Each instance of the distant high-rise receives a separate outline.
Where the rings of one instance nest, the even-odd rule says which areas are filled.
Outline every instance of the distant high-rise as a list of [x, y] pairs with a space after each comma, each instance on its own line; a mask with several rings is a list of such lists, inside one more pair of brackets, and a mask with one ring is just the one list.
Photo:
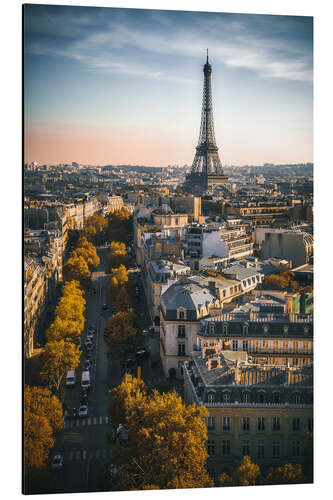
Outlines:
[[227, 182], [227, 177], [224, 173], [219, 156], [214, 132], [213, 111], [212, 100], [211, 79], [212, 67], [209, 63], [208, 56], [208, 48], [207, 51], [207, 58], [206, 63], [203, 68], [204, 76], [204, 83], [201, 122], [198, 144], [190, 173], [186, 177], [184, 188], [191, 191], [203, 191], [222, 185], [226, 186]]

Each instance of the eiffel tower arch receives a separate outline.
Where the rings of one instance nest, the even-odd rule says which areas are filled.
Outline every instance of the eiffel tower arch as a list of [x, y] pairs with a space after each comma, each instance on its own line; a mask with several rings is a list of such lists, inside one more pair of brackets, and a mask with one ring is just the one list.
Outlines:
[[199, 138], [194, 159], [192, 164], [191, 171], [186, 177], [184, 185], [184, 189], [196, 193], [200, 192], [213, 191], [218, 186], [224, 186], [228, 191], [228, 178], [224, 173], [219, 155], [215, 137], [213, 115], [211, 80], [212, 67], [209, 63], [208, 56], [208, 48], [207, 51], [207, 59], [203, 68], [204, 76], [204, 82], [201, 121]]

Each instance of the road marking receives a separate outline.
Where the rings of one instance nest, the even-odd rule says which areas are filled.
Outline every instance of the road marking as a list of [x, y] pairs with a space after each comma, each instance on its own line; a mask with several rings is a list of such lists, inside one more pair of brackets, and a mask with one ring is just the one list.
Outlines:
[[90, 425], [91, 421], [91, 418], [88, 418], [87, 425]]
[[82, 426], [85, 426], [86, 423], [85, 420], [82, 420]]
[[85, 460], [86, 458], [87, 452], [85, 449], [82, 454], [82, 459]]
[[99, 424], [102, 424], [103, 422], [103, 418], [101, 415], [99, 418]]
[[80, 420], [77, 420], [76, 423], [77, 428], [80, 424]]
[[96, 425], [97, 421], [97, 417], [94, 417], [93, 420], [93, 424]]
[[105, 418], [105, 422], [107, 425], [109, 421], [109, 417], [107, 415]]

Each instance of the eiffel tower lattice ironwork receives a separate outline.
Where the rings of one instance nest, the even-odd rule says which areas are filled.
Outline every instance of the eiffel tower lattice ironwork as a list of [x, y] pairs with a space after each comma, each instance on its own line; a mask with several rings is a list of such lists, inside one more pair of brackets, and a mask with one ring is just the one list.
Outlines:
[[186, 178], [187, 185], [196, 186], [204, 190], [219, 185], [226, 185], [227, 181], [227, 177], [224, 173], [219, 155], [215, 137], [213, 115], [211, 80], [212, 67], [209, 63], [208, 56], [208, 48], [207, 50], [207, 59], [203, 68], [204, 76], [204, 83], [202, 109], [200, 130], [198, 143], [190, 174]]

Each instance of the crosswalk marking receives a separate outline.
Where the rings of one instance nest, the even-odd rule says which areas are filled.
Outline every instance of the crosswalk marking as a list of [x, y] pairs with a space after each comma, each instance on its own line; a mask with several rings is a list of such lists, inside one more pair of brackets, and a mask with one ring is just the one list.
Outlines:
[[103, 425], [111, 423], [108, 416], [100, 416], [98, 417], [89, 417], [86, 419], [79, 418], [74, 420], [69, 421], [65, 421], [64, 428], [65, 429], [71, 429], [75, 427], [79, 427], [82, 426], [82, 427], [94, 425]]
[[76, 450], [66, 451], [62, 453], [64, 461], [83, 460], [100, 459], [111, 459], [111, 450], [107, 448], [91, 450]]
[[64, 441], [71, 442], [80, 443], [82, 438], [82, 437], [81, 433], [77, 432], [65, 432], [64, 435]]

